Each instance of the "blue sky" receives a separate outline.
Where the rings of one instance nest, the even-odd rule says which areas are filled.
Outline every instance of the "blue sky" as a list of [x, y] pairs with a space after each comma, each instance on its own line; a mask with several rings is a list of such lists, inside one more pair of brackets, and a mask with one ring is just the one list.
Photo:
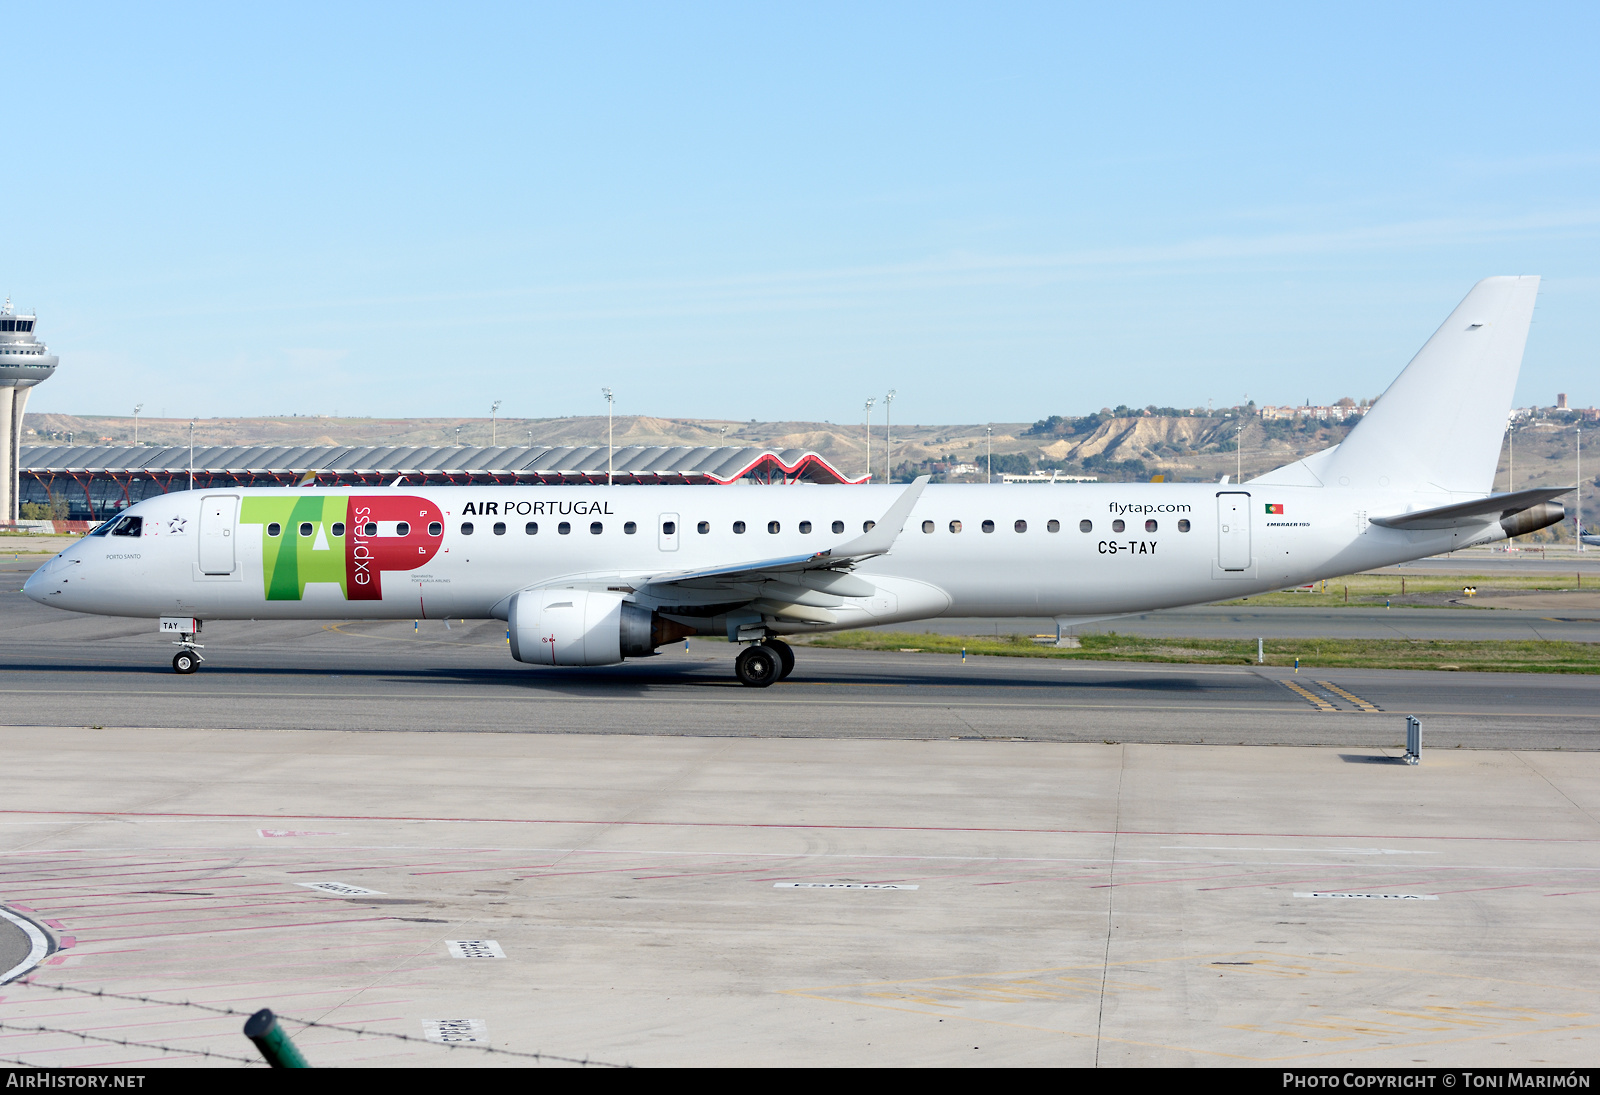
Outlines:
[[617, 390], [617, 411], [678, 417], [859, 420], [863, 400], [895, 387], [900, 422], [1025, 421], [1112, 405], [1312, 402], [1377, 395], [1479, 277], [1509, 272], [1545, 275], [1518, 401], [1595, 403], [1600, 281], [1599, 9], [1593, 5], [1074, 6], [1070, 4], [860, 5], [35, 6], [8, 14], [9, 164], [0, 179], [8, 226], [0, 289], [33, 308], [62, 369], [34, 394], [29, 410], [184, 416], [277, 414], [484, 415], [495, 398], [511, 417], [602, 413], [601, 384]]

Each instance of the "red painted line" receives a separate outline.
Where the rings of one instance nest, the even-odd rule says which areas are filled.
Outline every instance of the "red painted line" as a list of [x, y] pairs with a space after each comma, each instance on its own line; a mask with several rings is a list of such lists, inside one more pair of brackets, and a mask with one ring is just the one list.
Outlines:
[[96, 817], [181, 817], [264, 820], [385, 821], [668, 828], [702, 828], [851, 831], [978, 833], [1098, 836], [1143, 836], [1229, 838], [1236, 837], [1347, 840], [1414, 840], [1418, 841], [1600, 844], [1600, 838], [1527, 838], [1492, 836], [1452, 836], [1387, 833], [1315, 833], [1264, 831], [1110, 830], [1043, 828], [859, 825], [800, 823], [715, 822], [466, 817], [462, 818], [410, 815], [262, 815], [180, 812], [0, 810], [0, 815]]

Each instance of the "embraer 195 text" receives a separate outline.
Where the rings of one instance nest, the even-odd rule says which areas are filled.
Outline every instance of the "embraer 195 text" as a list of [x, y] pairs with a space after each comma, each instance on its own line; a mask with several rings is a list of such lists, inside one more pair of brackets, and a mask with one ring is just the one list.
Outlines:
[[139, 501], [54, 558], [26, 582], [25, 593], [42, 604], [78, 612], [153, 618], [179, 639], [174, 668], [191, 673], [201, 662], [195, 638], [205, 619], [493, 618], [507, 621], [512, 657], [539, 665], [603, 666], [646, 655], [688, 635], [719, 635], [741, 645], [734, 668], [744, 684], [763, 687], [788, 675], [795, 657], [783, 636], [945, 617], [1054, 617], [1068, 624], [1244, 596], [1505, 539], [1562, 521], [1556, 498], [1572, 488], [1490, 494], [1538, 287], [1537, 277], [1494, 277], [1478, 283], [1341, 444], [1241, 484], [927, 485], [926, 476], [903, 486], [787, 486], [247, 488], [179, 492]]

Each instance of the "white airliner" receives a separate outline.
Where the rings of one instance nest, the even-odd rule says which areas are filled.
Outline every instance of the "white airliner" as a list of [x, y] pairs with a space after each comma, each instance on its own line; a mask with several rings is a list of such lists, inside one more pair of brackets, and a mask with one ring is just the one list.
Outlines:
[[569, 666], [613, 665], [692, 634], [724, 636], [742, 647], [734, 663], [738, 680], [759, 688], [787, 676], [795, 657], [782, 636], [944, 617], [1053, 617], [1070, 624], [1239, 597], [1505, 539], [1562, 521], [1563, 508], [1549, 501], [1572, 488], [1490, 493], [1533, 309], [1538, 277], [1492, 277], [1477, 284], [1343, 443], [1242, 484], [927, 485], [926, 477], [904, 486], [395, 487], [356, 489], [251, 488], [184, 491], [138, 502], [36, 571], [24, 588], [39, 603], [79, 612], [158, 619], [160, 629], [178, 636], [174, 669], [192, 673], [201, 662], [196, 636], [207, 619], [492, 618], [507, 621], [512, 656], [526, 663]]

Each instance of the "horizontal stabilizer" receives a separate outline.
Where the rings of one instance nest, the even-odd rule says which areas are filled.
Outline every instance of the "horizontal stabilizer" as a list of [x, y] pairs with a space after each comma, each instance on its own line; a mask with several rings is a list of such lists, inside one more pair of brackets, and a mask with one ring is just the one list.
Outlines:
[[1485, 517], [1502, 519], [1575, 490], [1575, 487], [1531, 489], [1496, 495], [1440, 507], [1388, 516], [1369, 518], [1372, 524], [1405, 530], [1442, 529], [1482, 523]]

